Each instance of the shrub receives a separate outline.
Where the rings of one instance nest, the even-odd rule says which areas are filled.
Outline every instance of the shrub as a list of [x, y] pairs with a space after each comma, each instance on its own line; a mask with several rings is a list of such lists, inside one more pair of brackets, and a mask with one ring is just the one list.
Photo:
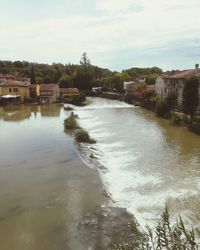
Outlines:
[[182, 122], [185, 124], [189, 124], [190, 123], [190, 119], [186, 114], [182, 114]]
[[181, 125], [182, 121], [182, 116], [176, 113], [172, 113], [171, 116], [171, 122], [176, 125]]
[[86, 100], [86, 95], [84, 93], [80, 93], [80, 94], [73, 97], [72, 103], [75, 105], [82, 105]]
[[73, 111], [70, 116], [64, 120], [64, 124], [65, 130], [69, 130], [78, 129], [79, 127], [79, 126], [76, 120], [77, 116], [73, 114]]
[[76, 141], [79, 142], [92, 143], [96, 143], [96, 141], [89, 136], [88, 132], [83, 129], [80, 129], [76, 132], [75, 137]]
[[69, 106], [65, 107], [64, 108], [65, 111], [69, 111], [73, 110], [73, 108]]
[[190, 126], [190, 130], [198, 134], [200, 134], [200, 122], [193, 121], [193, 122]]

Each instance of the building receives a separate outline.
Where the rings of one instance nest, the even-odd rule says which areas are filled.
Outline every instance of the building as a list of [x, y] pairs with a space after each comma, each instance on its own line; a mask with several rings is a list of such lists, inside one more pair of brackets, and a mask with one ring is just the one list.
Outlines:
[[40, 95], [40, 85], [38, 84], [31, 84], [27, 87], [29, 87], [29, 93], [31, 98], [38, 98]]
[[[156, 79], [156, 83], [155, 90], [156, 94], [162, 99], [166, 97], [172, 91], [177, 93], [177, 104], [178, 108], [182, 109], [183, 96], [183, 92], [185, 81], [188, 77], [195, 76], [200, 76], [200, 71], [199, 66], [200, 65], [196, 64], [194, 69], [179, 71], [173, 74], [164, 74]], [[200, 93], [200, 87], [199, 89], [199, 95]]]
[[79, 89], [75, 88], [60, 88], [60, 96], [61, 98], [68, 97], [72, 96], [79, 95]]
[[132, 96], [134, 92], [135, 88], [135, 82], [134, 81], [130, 81], [128, 82], [124, 82], [123, 86], [124, 86], [125, 95], [128, 96]]
[[146, 82], [146, 81], [145, 77], [141, 76], [140, 75], [137, 79], [137, 82], [141, 84], [145, 84]]
[[20, 101], [24, 101], [25, 99], [29, 98], [29, 91], [28, 87], [30, 84], [30, 79], [26, 78], [13, 76], [9, 75], [0, 75], [0, 95], [2, 99], [8, 100], [12, 100], [19, 99]]
[[43, 103], [53, 103], [57, 101], [59, 97], [60, 93], [58, 84], [41, 84], [40, 87], [40, 102]]
[[156, 93], [161, 99], [166, 97], [167, 93], [167, 87], [165, 83], [165, 77], [166, 76], [162, 75], [160, 76], [156, 79], [155, 90]]

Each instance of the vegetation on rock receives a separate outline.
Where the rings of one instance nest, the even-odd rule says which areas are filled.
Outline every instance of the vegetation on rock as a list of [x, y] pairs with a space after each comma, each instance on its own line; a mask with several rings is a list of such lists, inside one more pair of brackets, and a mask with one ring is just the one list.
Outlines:
[[76, 115], [73, 114], [73, 111], [70, 116], [64, 120], [64, 124], [65, 130], [70, 130], [79, 129], [79, 126], [76, 119], [77, 118]]
[[75, 134], [75, 138], [77, 142], [93, 143], [96, 143], [96, 141], [89, 136], [88, 132], [83, 129], [78, 129], [80, 130], [77, 130]]

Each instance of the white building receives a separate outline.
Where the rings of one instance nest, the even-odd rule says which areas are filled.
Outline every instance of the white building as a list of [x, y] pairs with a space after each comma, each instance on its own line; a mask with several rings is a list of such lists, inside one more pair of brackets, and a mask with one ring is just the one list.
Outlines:
[[128, 96], [133, 95], [135, 87], [135, 82], [134, 81], [130, 81], [128, 82], [124, 82], [124, 87], [125, 95]]
[[[185, 81], [188, 77], [195, 76], [200, 76], [200, 71], [199, 66], [200, 65], [196, 64], [194, 69], [187, 70], [181, 71], [178, 72], [170, 75], [171, 74], [164, 74], [160, 76], [156, 79], [155, 91], [158, 96], [162, 99], [166, 97], [172, 91], [176, 92], [177, 94], [177, 103], [179, 108], [181, 109], [183, 100], [183, 92]], [[200, 92], [200, 86], [199, 88], [199, 94]]]

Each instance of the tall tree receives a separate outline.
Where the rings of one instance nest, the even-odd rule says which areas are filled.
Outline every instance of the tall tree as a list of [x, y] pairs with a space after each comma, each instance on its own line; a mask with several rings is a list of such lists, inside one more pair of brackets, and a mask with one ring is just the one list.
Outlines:
[[191, 119], [191, 123], [193, 122], [193, 118], [196, 112], [198, 105], [198, 95], [199, 81], [198, 77], [194, 76], [192, 76], [186, 80], [185, 85], [183, 91], [183, 109], [184, 113], [190, 115]]
[[80, 64], [84, 66], [88, 66], [92, 64], [91, 63], [87, 56], [87, 54], [85, 51], [82, 55], [80, 62]]
[[31, 84], [36, 84], [35, 75], [34, 69], [32, 64], [31, 66], [31, 74], [30, 78], [31, 80]]

